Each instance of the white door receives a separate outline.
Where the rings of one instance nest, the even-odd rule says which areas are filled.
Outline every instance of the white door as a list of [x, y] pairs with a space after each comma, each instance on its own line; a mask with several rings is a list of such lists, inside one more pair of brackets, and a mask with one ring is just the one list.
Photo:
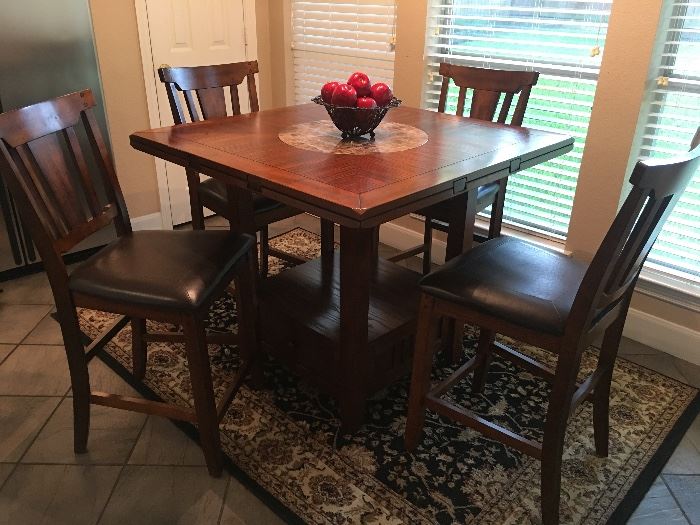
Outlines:
[[[147, 25], [140, 22], [144, 68], [146, 72], [152, 71], [156, 97], [150, 97], [149, 105], [157, 105], [157, 114], [150, 108], [151, 124], [159, 127], [172, 125], [173, 121], [165, 88], [158, 78], [157, 69], [162, 65], [166, 64], [172, 67], [216, 64], [251, 60], [256, 58], [254, 0], [140, 0], [146, 4], [141, 6], [147, 18]], [[165, 179], [166, 187], [159, 183], [164, 223], [181, 224], [191, 220], [186, 177], [183, 168], [173, 164], [163, 162], [159, 168], [161, 181]], [[247, 90], [243, 85], [240, 90], [241, 110], [247, 111]], [[143, 45], [143, 36], [147, 37], [147, 46]], [[154, 113], [159, 121], [154, 124]], [[152, 80], [147, 76], [146, 83]]]

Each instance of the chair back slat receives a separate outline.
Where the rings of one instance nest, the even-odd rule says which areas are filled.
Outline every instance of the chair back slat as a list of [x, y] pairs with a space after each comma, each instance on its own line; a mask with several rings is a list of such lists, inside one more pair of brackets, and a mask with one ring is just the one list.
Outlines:
[[700, 165], [700, 145], [694, 140], [694, 148], [688, 153], [671, 159], [639, 161], [632, 172], [630, 182], [633, 186], [594, 257], [580, 287], [572, 309], [572, 314], [578, 322], [588, 331], [607, 313], [632, 291], [644, 263], [667, 219]]
[[59, 133], [44, 136], [29, 142], [20, 149], [30, 152], [31, 161], [34, 166], [33, 175], [38, 180], [34, 181], [36, 185], [44, 184], [49, 193], [46, 203], [62, 220], [69, 230], [77, 226], [89, 218], [83, 210], [84, 196], [82, 182], [77, 182], [80, 178], [76, 173], [72, 173], [68, 163], [69, 159], [66, 148], [59, 143]]
[[512, 104], [513, 99], [514, 95], [513, 93], [506, 93], [504, 97], [502, 106], [497, 119], [497, 122], [502, 123], [506, 123], [509, 111]]
[[450, 78], [447, 76], [443, 75], [438, 105], [438, 112], [444, 113], [446, 111], [446, 107], [447, 95], [449, 90]]
[[[493, 121], [494, 116], [501, 97], [501, 93], [497, 91], [474, 90], [472, 97], [472, 100], [469, 117], [489, 121]], [[506, 113], [509, 109], [507, 106], [505, 109]]]
[[605, 292], [609, 294], [613, 294], [629, 285], [630, 280], [633, 276], [635, 271], [640, 265], [655, 237], [656, 231], [665, 215], [672, 198], [668, 196], [661, 198], [656, 198], [650, 195], [636, 221], [633, 230], [627, 239], [618, 258], [618, 262], [614, 268], [608, 280]]
[[196, 90], [203, 119], [222, 118], [227, 116], [227, 110], [226, 106], [225, 93], [223, 88], [215, 87], [210, 88], [205, 88]]
[[[92, 111], [95, 104], [91, 91], [85, 90], [0, 115], [0, 169], [4, 174], [19, 210], [45, 262], [51, 261], [47, 268], [62, 268], [61, 255], [98, 229], [114, 223], [119, 233], [125, 233], [131, 229], [123, 198], [112, 162]], [[85, 129], [90, 148], [81, 148], [75, 128], [80, 126]], [[95, 181], [102, 185], [102, 193], [106, 195], [106, 202], [100, 202]], [[88, 154], [93, 162], [87, 162]]]
[[463, 116], [464, 113], [467, 89], [466, 87], [461, 87], [459, 90], [457, 106], [456, 111], [457, 116]]
[[180, 99], [179, 92], [184, 96], [189, 115], [189, 120], [193, 122], [205, 119], [225, 117], [227, 113], [224, 87], [230, 89], [231, 108], [232, 114], [237, 115], [241, 113], [240, 104], [239, 87], [246, 80], [251, 113], [259, 111], [255, 75], [259, 72], [257, 61], [249, 61], [237, 63], [206, 66], [160, 68], [158, 71], [161, 81], [165, 84], [175, 123], [179, 124], [187, 122]]
[[[130, 219], [124, 198], [114, 166], [112, 159], [95, 117], [94, 102], [81, 113], [81, 120], [91, 148], [92, 155], [97, 167], [107, 199], [107, 204], [114, 203], [117, 212], [115, 216], [114, 225], [118, 235], [124, 235], [132, 232]], [[93, 95], [88, 90], [91, 100]]]
[[22, 187], [38, 211], [38, 215], [42, 224], [50, 233], [54, 238], [58, 238], [68, 233], [69, 229], [62, 216], [57, 210], [50, 196], [47, 188], [40, 175], [32, 159], [31, 153], [26, 145], [22, 144], [9, 152], [9, 157], [14, 161], [13, 166], [16, 171], [22, 175]]
[[472, 100], [468, 117], [492, 121], [500, 103], [501, 107], [498, 115], [497, 122], [506, 123], [516, 94], [518, 95], [518, 102], [511, 118], [510, 125], [521, 125], [524, 117], [532, 86], [538, 82], [539, 72], [499, 70], [480, 68], [441, 63], [439, 71], [443, 78], [438, 106], [438, 112], [446, 112], [448, 94], [451, 80], [459, 89], [456, 114], [460, 116], [464, 116], [466, 94], [468, 89], [472, 89]]
[[94, 184], [90, 176], [88, 166], [76, 133], [74, 127], [70, 127], [63, 130], [64, 137], [68, 146], [69, 157], [73, 164], [79, 175], [79, 180], [82, 185], [82, 189], [88, 205], [91, 217], [94, 217], [101, 213], [101, 208]]
[[[197, 105], [197, 101], [195, 98], [195, 91], [185, 91], [183, 93], [190, 118], [190, 122], [195, 122], [200, 120], [198, 113]], [[187, 122], [185, 118], [182, 122], [175, 122], [179, 124]], [[177, 97], [177, 92], [171, 87], [175, 93], [174, 96]]]
[[117, 216], [117, 208], [114, 204], [109, 204], [104, 207], [102, 211], [86, 222], [80, 224], [74, 228], [66, 235], [62, 237], [55, 242], [55, 246], [60, 253], [65, 253], [89, 236], [112, 223]]
[[515, 110], [511, 118], [510, 124], [516, 126], [522, 126], [523, 121], [531, 93], [533, 85], [524, 86], [521, 91], [518, 100]]
[[232, 111], [234, 115], [241, 115], [240, 101], [238, 89], [234, 86], [231, 86], [229, 89]]
[[[256, 85], [255, 78], [254, 74], [250, 73], [246, 76], [247, 80], [247, 84], [249, 97], [249, 104], [251, 112], [259, 112], [259, 107], [258, 98]], [[257, 71], [257, 62], [255, 68]]]

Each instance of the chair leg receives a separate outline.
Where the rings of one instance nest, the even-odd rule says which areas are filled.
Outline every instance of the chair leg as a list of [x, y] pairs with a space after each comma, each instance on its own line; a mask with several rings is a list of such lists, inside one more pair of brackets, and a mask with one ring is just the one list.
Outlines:
[[425, 418], [425, 402], [430, 386], [430, 381], [433, 359], [435, 333], [439, 317], [434, 316], [434, 299], [427, 295], [422, 295], [419, 310], [418, 326], [415, 341], [415, 348], [413, 360], [413, 368], [409, 396], [408, 409], [405, 434], [405, 448], [409, 451], [413, 451], [417, 446], [421, 437]]
[[609, 449], [609, 405], [610, 389], [615, 362], [626, 318], [627, 307], [624, 307], [616, 320], [606, 329], [602, 343], [597, 367], [604, 372], [594, 390], [593, 395], [593, 415], [594, 437], [596, 453], [599, 457], [607, 457]]
[[541, 485], [541, 501], [542, 523], [546, 525], [555, 525], [559, 523], [559, 513], [561, 482], [561, 468], [565, 434], [572, 401], [582, 349], [574, 348], [570, 353], [566, 351], [560, 353], [556, 369], [554, 382], [550, 396], [542, 446]]
[[90, 423], [90, 389], [88, 365], [82, 341], [82, 337], [75, 308], [71, 305], [63, 307], [58, 306], [59, 318], [69, 369], [73, 398], [74, 436], [74, 451], [78, 454], [86, 452]]
[[266, 278], [268, 274], [269, 268], [269, 229], [267, 224], [260, 229], [260, 275], [262, 278]]
[[132, 358], [133, 374], [136, 379], [140, 381], [144, 379], [146, 370], [147, 356], [147, 342], [143, 340], [146, 333], [146, 319], [132, 318], [131, 322], [132, 334]]
[[241, 358], [244, 363], [248, 362], [252, 363], [251, 374], [251, 383], [254, 388], [261, 388], [264, 382], [260, 356], [261, 352], [257, 293], [256, 288], [256, 271], [257, 265], [252, 251], [246, 259], [236, 280], [236, 293], [240, 342], [239, 346]]
[[452, 337], [451, 352], [451, 363], [455, 365], [461, 362], [464, 356], [463, 338], [464, 334], [464, 322], [460, 320], [453, 320], [452, 323], [451, 333]]
[[503, 213], [506, 189], [507, 179], [503, 178], [499, 183], [499, 188], [492, 205], [489, 226], [488, 239], [492, 239], [500, 236], [501, 232]]
[[223, 466], [218, 423], [206, 338], [204, 322], [200, 319], [193, 317], [183, 322], [183, 328], [187, 358], [190, 375], [200, 441], [204, 454], [209, 474], [214, 477], [219, 477], [222, 472]]
[[423, 275], [429, 274], [431, 270], [432, 252], [432, 225], [430, 217], [426, 216], [425, 219], [424, 231], [423, 248], [423, 256], [422, 269]]
[[199, 193], [200, 178], [198, 173], [190, 169], [186, 169], [186, 175], [188, 183], [188, 187], [192, 220], [192, 226], [193, 230], [205, 230], [204, 217], [204, 212]]
[[481, 393], [485, 386], [487, 374], [489, 369], [492, 358], [492, 348], [495, 338], [495, 332], [481, 327], [477, 353], [480, 361], [474, 371], [472, 386], [472, 393]]

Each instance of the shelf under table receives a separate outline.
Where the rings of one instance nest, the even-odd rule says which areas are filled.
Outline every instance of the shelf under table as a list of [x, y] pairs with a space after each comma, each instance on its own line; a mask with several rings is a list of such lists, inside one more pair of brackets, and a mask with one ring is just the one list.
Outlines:
[[[335, 397], [343, 387], [340, 353], [340, 254], [336, 250], [332, 261], [313, 260], [263, 280], [260, 291], [262, 338], [269, 353], [284, 363], [293, 371]], [[386, 386], [407, 372], [412, 352], [419, 297], [418, 281], [422, 275], [380, 258], [371, 283], [368, 319], [368, 340], [367, 387], [369, 395]]]

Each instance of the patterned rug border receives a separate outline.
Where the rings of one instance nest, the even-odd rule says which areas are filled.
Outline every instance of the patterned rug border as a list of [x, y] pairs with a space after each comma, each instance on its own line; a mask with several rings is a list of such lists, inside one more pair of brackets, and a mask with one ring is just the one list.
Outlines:
[[[695, 419], [700, 413], [700, 390], [692, 386], [619, 356], [619, 359], [648, 370], [696, 390], [696, 395], [678, 418], [669, 432], [610, 516], [607, 522], [608, 525], [624, 524], [634, 512]], [[224, 453], [224, 465], [227, 471], [231, 475], [249, 490], [281, 519], [287, 523], [305, 525], [305, 521], [236, 465], [228, 455]], [[133, 388], [146, 398], [157, 401], [164, 401], [154, 391], [145, 384], [135, 380], [129, 370], [102, 348], [96, 355], [119, 376]], [[198, 443], [198, 432], [194, 424], [182, 421], [170, 420], [189, 438]], [[292, 230], [302, 230], [314, 235], [319, 235], [302, 227], [297, 227]], [[279, 237], [291, 232], [285, 232], [271, 238]]]
[[[700, 413], [700, 391], [698, 391], [692, 401], [677, 420], [671, 430], [625, 495], [611, 515], [608, 521], [608, 525], [625, 524], [634, 512], [656, 479], [661, 473], [664, 466], [670, 458], [694, 420]], [[621, 357], [617, 357], [641, 367], [648, 368]], [[675, 380], [677, 382], [698, 390], [691, 385]], [[658, 372], [654, 372], [665, 377], [670, 377]]]

